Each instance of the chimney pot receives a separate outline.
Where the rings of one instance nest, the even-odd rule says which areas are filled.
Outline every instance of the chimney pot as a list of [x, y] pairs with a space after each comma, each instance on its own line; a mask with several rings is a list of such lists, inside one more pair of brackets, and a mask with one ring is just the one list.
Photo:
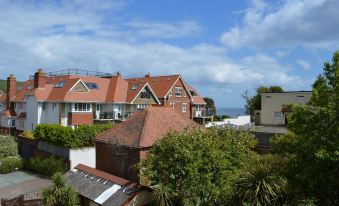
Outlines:
[[121, 76], [121, 73], [119, 72], [117, 72], [117, 76]]
[[150, 77], [150, 72], [149, 72], [144, 76], [146, 77]]

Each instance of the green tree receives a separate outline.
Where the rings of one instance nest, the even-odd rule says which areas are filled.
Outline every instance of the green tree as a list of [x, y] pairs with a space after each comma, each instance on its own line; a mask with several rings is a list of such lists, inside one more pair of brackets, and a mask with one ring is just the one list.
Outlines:
[[288, 116], [288, 128], [291, 132], [284, 136], [273, 138], [272, 141], [274, 152], [290, 157], [287, 176], [290, 187], [295, 193], [303, 197], [310, 198], [315, 197], [320, 205], [339, 205], [339, 115], [339, 52], [335, 52], [332, 63], [324, 63], [324, 73], [318, 77], [313, 86], [312, 96], [307, 106], [291, 105], [291, 112]]
[[254, 115], [253, 114], [255, 109], [256, 110], [261, 110], [261, 93], [266, 92], [272, 92], [274, 93], [283, 92], [283, 89], [279, 86], [273, 86], [267, 87], [261, 86], [257, 88], [256, 89], [256, 94], [253, 96], [250, 95], [248, 90], [246, 90], [242, 96], [245, 101], [246, 105], [245, 106], [247, 115], [248, 114]]
[[207, 103], [206, 108], [209, 115], [215, 115], [216, 113], [216, 109], [215, 104], [213, 99], [208, 97], [205, 97], [203, 98], [206, 103]]
[[162, 203], [169, 202], [175, 205], [218, 205], [232, 194], [232, 182], [237, 172], [256, 154], [250, 149], [255, 146], [256, 142], [251, 134], [243, 131], [237, 131], [230, 129], [213, 129], [205, 130], [197, 129], [182, 133], [170, 132], [162, 139], [156, 142], [151, 149], [146, 159], [142, 162], [141, 167], [143, 173], [150, 182], [150, 185], [154, 187], [161, 186], [159, 199]]
[[72, 206], [79, 205], [78, 195], [77, 194], [71, 186], [67, 186], [65, 183], [64, 176], [59, 171], [52, 176], [53, 184], [53, 185], [47, 188], [43, 189], [43, 194], [42, 192], [43, 197], [43, 201], [44, 205], [51, 206], [58, 206], [62, 205], [63, 206]]

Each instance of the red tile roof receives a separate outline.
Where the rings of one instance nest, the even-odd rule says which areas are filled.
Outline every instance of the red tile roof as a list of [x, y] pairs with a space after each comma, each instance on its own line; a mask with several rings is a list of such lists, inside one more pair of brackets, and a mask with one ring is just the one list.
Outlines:
[[197, 127], [201, 127], [200, 125], [188, 118], [183, 116], [183, 115], [171, 107], [163, 106], [151, 106], [147, 109], [143, 110], [137, 110], [127, 121], [123, 122], [109, 130], [103, 133], [96, 137], [96, 141], [108, 142], [114, 144], [131, 147], [141, 147], [145, 148], [150, 147], [155, 143], [155, 141], [163, 137], [167, 133], [172, 130], [180, 132], [187, 129], [191, 129]]
[[8, 109], [2, 112], [2, 115], [3, 113], [6, 117], [10, 117], [17, 116], [16, 112], [14, 110], [10, 110]]
[[160, 98], [165, 98], [165, 97], [169, 91], [173, 86], [178, 79], [179, 79], [180, 75], [170, 75], [166, 76], [160, 76], [137, 78], [128, 79], [126, 80], [130, 83], [143, 83], [147, 82], [153, 90], [159, 99]]

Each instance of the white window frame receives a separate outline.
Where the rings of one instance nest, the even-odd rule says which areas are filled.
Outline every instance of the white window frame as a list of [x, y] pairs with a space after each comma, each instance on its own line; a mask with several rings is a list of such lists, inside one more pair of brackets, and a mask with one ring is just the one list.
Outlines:
[[72, 103], [72, 112], [92, 112], [92, 104], [90, 103], [82, 103], [78, 102], [80, 103]]
[[53, 111], [57, 108], [57, 103], [52, 103], [52, 107]]
[[182, 103], [182, 112], [185, 113], [187, 112], [187, 103]]
[[178, 97], [182, 97], [182, 87], [175, 87], [175, 96]]

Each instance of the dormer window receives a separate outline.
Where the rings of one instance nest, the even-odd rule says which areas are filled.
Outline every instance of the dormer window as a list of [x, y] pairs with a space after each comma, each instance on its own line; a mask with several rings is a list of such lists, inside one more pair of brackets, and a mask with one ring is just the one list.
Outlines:
[[182, 95], [182, 87], [175, 87], [175, 96], [177, 97], [181, 97]]
[[57, 83], [54, 85], [54, 88], [62, 88], [64, 85], [66, 81], [61, 81]]
[[141, 91], [140, 98], [145, 99], [150, 99], [150, 95], [151, 96], [149, 91], [145, 88]]

